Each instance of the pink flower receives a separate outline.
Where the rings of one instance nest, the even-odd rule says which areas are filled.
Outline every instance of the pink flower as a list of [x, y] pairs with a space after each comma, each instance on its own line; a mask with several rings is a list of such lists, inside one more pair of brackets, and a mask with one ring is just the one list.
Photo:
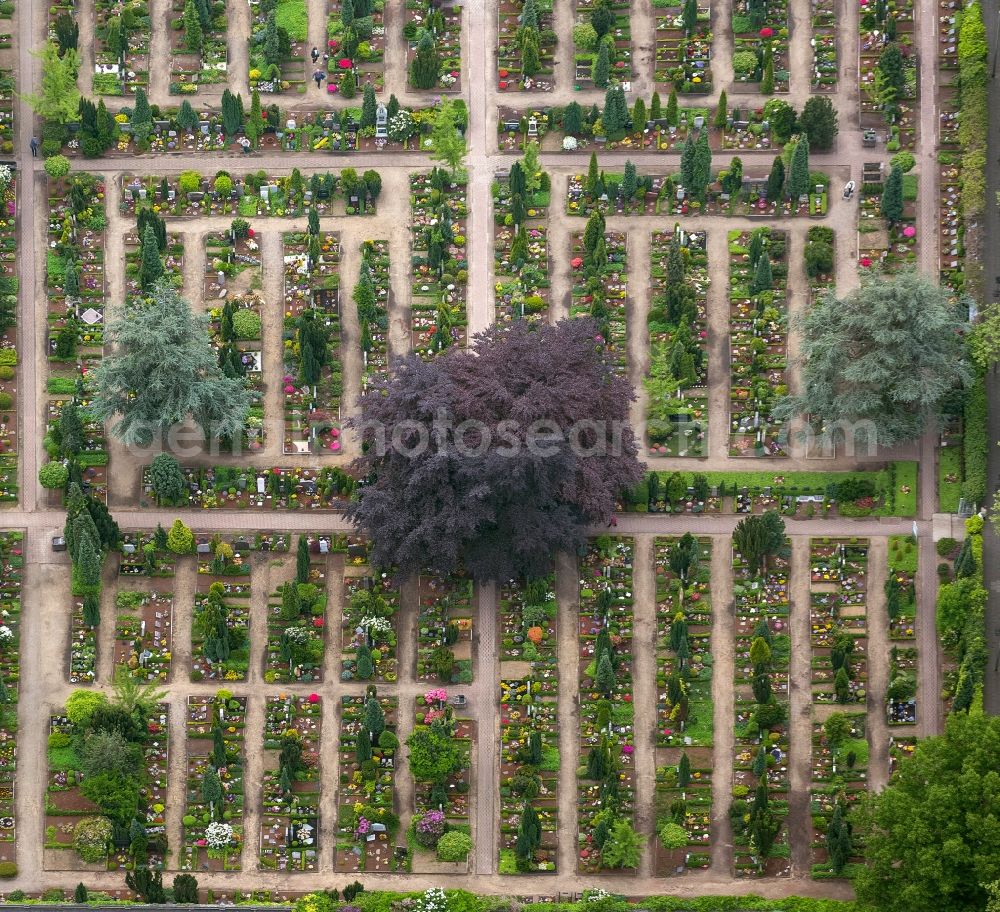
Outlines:
[[769, 38], [773, 36], [774, 32], [772, 28], [765, 26], [760, 30], [759, 35], [762, 38]]

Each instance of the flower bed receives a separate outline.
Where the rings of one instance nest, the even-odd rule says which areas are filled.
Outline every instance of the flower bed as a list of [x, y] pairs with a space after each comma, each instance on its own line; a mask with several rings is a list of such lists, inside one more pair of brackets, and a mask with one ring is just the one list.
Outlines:
[[106, 226], [103, 179], [83, 172], [75, 172], [64, 178], [49, 181], [48, 251], [46, 257], [46, 286], [48, 298], [48, 328], [47, 351], [50, 363], [75, 364], [78, 360], [100, 356], [103, 344], [105, 283], [104, 262], [104, 235]]
[[342, 14], [343, 5], [342, 0], [329, 0], [328, 4], [326, 61], [328, 94], [340, 93], [340, 78], [347, 70], [340, 67], [340, 61], [346, 59], [352, 64], [356, 83], [371, 84], [377, 92], [384, 89], [386, 41], [383, 0], [354, 5], [352, 20], [345, 25]]
[[904, 175], [904, 182], [910, 182], [913, 190], [908, 194], [904, 183], [904, 205], [902, 217], [895, 225], [890, 225], [881, 213], [881, 199], [887, 174], [881, 163], [874, 168], [866, 167], [862, 177], [858, 235], [859, 265], [862, 270], [871, 270], [891, 274], [901, 269], [915, 266], [917, 259], [918, 240], [916, 224], [916, 208], [917, 186], [908, 179], [914, 175]]
[[198, 591], [195, 596], [192, 620], [192, 656], [191, 679], [197, 681], [204, 679], [232, 682], [246, 680], [248, 675], [251, 584], [247, 578], [250, 574], [250, 544], [244, 539], [225, 540], [217, 535], [207, 542], [203, 535], [197, 538], [198, 564]]
[[[13, 172], [6, 166], [0, 166], [0, 269], [0, 387], [0, 496], [0, 503], [17, 502], [17, 493], [18, 411], [20, 405], [17, 384], [16, 366], [18, 361], [17, 338], [17, 295], [19, 288], [16, 225], [17, 206], [16, 181]], [[2, 87], [6, 77], [0, 72], [0, 145], [9, 142], [6, 136], [13, 122], [13, 113], [9, 93]]]
[[[367, 273], [363, 284], [361, 279], [355, 288], [353, 297], [356, 305], [361, 336], [362, 361], [361, 389], [365, 392], [372, 381], [388, 380], [389, 364], [388, 331], [389, 315], [394, 306], [394, 297], [390, 279], [390, 257], [388, 239], [364, 241], [361, 245], [361, 262], [360, 273]], [[374, 300], [368, 305], [367, 300], [369, 286]]]
[[741, 91], [759, 92], [766, 95], [789, 92], [788, 21], [788, 0], [768, 0], [755, 4], [747, 0], [738, 0], [734, 3], [731, 24], [733, 32], [733, 50], [732, 61], [736, 85]]
[[344, 594], [341, 625], [342, 680], [346, 681], [355, 679], [394, 683], [398, 676], [397, 636], [398, 630], [399, 590], [388, 573], [375, 570], [365, 564], [367, 547], [363, 543], [349, 546], [348, 557], [357, 554], [344, 570]]
[[[914, 37], [914, 0], [899, 0], [893, 3], [864, 3], [859, 22], [859, 117], [861, 130], [887, 129], [889, 153], [901, 148], [912, 149], [916, 143], [916, 102], [918, 98], [918, 86]], [[887, 78], [881, 93], [876, 86], [876, 73], [881, 70]]]
[[[597, 0], [573, 0], [574, 30], [574, 89], [605, 88], [609, 81], [621, 82], [631, 80], [635, 75], [632, 57], [630, 11], [630, 0], [608, 0], [602, 3]], [[607, 59], [608, 65], [603, 79], [597, 78], [601, 76], [598, 46], [600, 34], [610, 35], [613, 40]], [[582, 44], [578, 36], [578, 27], [588, 25], [595, 29], [601, 24], [600, 30], [588, 33], [586, 41]], [[609, 9], [614, 17], [605, 27], [599, 20]]]
[[172, 594], [168, 591], [134, 590], [120, 589], [116, 596], [116, 610], [114, 652], [114, 668], [126, 668], [129, 676], [143, 682], [165, 682], [169, 679], [172, 651]]
[[[300, 93], [308, 88], [305, 53], [308, 28], [308, 13], [306, 0], [282, 0], [270, 5], [268, 13], [260, 0], [250, 0], [251, 24], [248, 53], [249, 63], [249, 81], [251, 90], [256, 89], [262, 94], [275, 94], [289, 92]], [[279, 51], [276, 55], [269, 46], [269, 34], [276, 36], [280, 27], [288, 37], [288, 48], [282, 47], [279, 41]]]
[[516, 162], [510, 173], [518, 192], [512, 190], [511, 177], [504, 181], [494, 181], [492, 188], [494, 215], [494, 301], [498, 320], [527, 319], [536, 322], [545, 320], [548, 311], [550, 291], [547, 239], [547, 223], [549, 196], [549, 177], [531, 162], [537, 162], [537, 144], [529, 154], [528, 167]]
[[148, 87], [148, 78], [151, 24], [147, 0], [96, 0], [95, 5], [93, 91], [95, 95], [113, 96], [134, 95], [138, 87]]
[[207, 17], [202, 18], [199, 11], [202, 38], [201, 42], [188, 42], [183, 24], [186, 0], [173, 0], [171, 10], [171, 27], [168, 32], [170, 43], [170, 79], [169, 90], [171, 95], [192, 95], [198, 93], [204, 86], [221, 84], [227, 81], [228, 55], [226, 36], [229, 25], [225, 3], [215, 0], [207, 5]]
[[283, 582], [270, 597], [268, 605], [268, 636], [265, 657], [265, 679], [268, 683], [321, 682], [323, 678], [327, 595], [326, 586], [326, 559], [313, 563], [311, 557], [319, 548], [318, 537], [309, 542], [310, 560], [307, 575], [304, 567], [296, 569], [296, 576]]
[[634, 555], [634, 539], [604, 536], [588, 541], [587, 552], [580, 564], [579, 658], [580, 703], [580, 766], [586, 766], [585, 774], [578, 778], [578, 874], [593, 874], [619, 865], [617, 857], [609, 864], [603, 856], [609, 842], [627, 843], [632, 827], [635, 787], [632, 673], [633, 595], [632, 574]]
[[254, 172], [242, 176], [230, 177], [228, 182], [219, 183], [219, 174], [209, 178], [192, 169], [177, 175], [122, 175], [121, 214], [133, 215], [143, 206], [149, 205], [159, 216], [182, 218], [237, 215], [243, 218], [305, 216], [309, 208], [315, 208], [320, 216], [334, 215], [375, 214], [375, 196], [352, 168], [338, 173], [316, 171], [306, 180], [296, 168], [290, 175], [264, 177]]
[[335, 855], [335, 870], [339, 873], [388, 873], [405, 869], [396, 857], [393, 844], [399, 821], [395, 808], [396, 753], [398, 748], [397, 727], [398, 698], [394, 696], [379, 697], [372, 685], [365, 696], [341, 695], [341, 729], [339, 745], [340, 787], [338, 793], [337, 841]]
[[679, 94], [711, 94], [713, 86], [711, 59], [712, 36], [710, 2], [694, 4], [694, 15], [691, 19], [688, 4], [674, 0], [655, 4], [656, 25], [655, 76], [657, 87], [672, 88]]
[[[125, 276], [126, 300], [131, 303], [149, 290], [143, 288], [139, 279], [142, 257], [142, 238], [139, 232], [130, 229], [126, 231], [122, 238], [125, 251]], [[182, 235], [171, 233], [166, 236], [165, 249], [159, 251], [160, 262], [163, 266], [163, 277], [179, 289], [183, 286], [184, 247]], [[103, 330], [101, 330], [101, 340], [103, 343]]]
[[814, 92], [836, 92], [838, 80], [838, 60], [836, 6], [834, 0], [812, 0], [812, 35], [810, 42], [812, 46], [813, 60], [811, 85]]
[[420, 574], [418, 581], [419, 614], [417, 622], [418, 644], [416, 660], [417, 678], [422, 681], [439, 681], [443, 684], [467, 684], [473, 681], [472, 649], [473, 599], [473, 580], [458, 574], [444, 578], [431, 574]]
[[[413, 851], [412, 864], [413, 873], [432, 873], [442, 871], [441, 861], [451, 862], [443, 869], [457, 874], [468, 873], [472, 858], [471, 839], [466, 841], [467, 851], [464, 858], [444, 857], [438, 844], [443, 833], [454, 831], [469, 835], [471, 828], [470, 812], [472, 797], [471, 757], [476, 730], [476, 721], [459, 717], [456, 709], [448, 703], [448, 692], [442, 688], [435, 688], [416, 698], [413, 733], [408, 740], [410, 771], [415, 781], [413, 811], [409, 843]], [[428, 853], [437, 848], [435, 857]]]
[[[184, 502], [173, 506], [196, 506], [208, 509], [244, 509], [249, 508], [341, 510], [349, 492], [354, 487], [355, 481], [338, 467], [317, 469], [293, 467], [251, 468], [219, 465], [206, 467], [182, 467], [188, 492]], [[140, 506], [147, 507], [156, 504], [147, 465], [143, 469], [143, 486]]]
[[809, 798], [812, 827], [811, 848], [811, 872], [813, 878], [850, 877], [849, 859], [862, 854], [857, 834], [851, 839], [851, 809], [867, 792], [869, 744], [866, 735], [867, 718], [864, 713], [838, 712], [825, 717], [825, 723], [814, 715], [812, 732], [811, 776]]
[[603, 231], [604, 218], [596, 214], [600, 230], [591, 249], [587, 249], [588, 233], [570, 235], [570, 250], [572, 273], [572, 297], [570, 308], [570, 318], [582, 316], [593, 318], [598, 324], [599, 337], [595, 340], [601, 346], [607, 363], [619, 374], [628, 375], [627, 316], [628, 311], [627, 290], [627, 236], [624, 232]]
[[[553, 0], [500, 0], [497, 5], [498, 29], [497, 59], [498, 65], [498, 90], [503, 91], [527, 91], [546, 92], [554, 89], [554, 67], [557, 36], [554, 27]], [[531, 21], [525, 21], [526, 14]]]
[[780, 557], [771, 557], [762, 573], [753, 573], [738, 551], [734, 551], [735, 640], [734, 671], [735, 725], [734, 786], [730, 817], [733, 822], [734, 858], [737, 877], [760, 876], [786, 876], [790, 874], [788, 834], [783, 822], [788, 810], [789, 768], [788, 700], [790, 656], [788, 562]]
[[466, 184], [448, 176], [444, 169], [436, 168], [431, 172], [412, 174], [410, 180], [411, 229], [411, 339], [413, 350], [427, 360], [452, 345], [465, 346], [467, 335], [466, 297], [468, 276], [465, 250]]
[[653, 231], [651, 246], [651, 308], [647, 319], [650, 343], [649, 369], [644, 384], [648, 398], [646, 421], [646, 441], [649, 456], [707, 456], [708, 400], [707, 378], [708, 360], [707, 290], [710, 283], [705, 232], [686, 232], [677, 227], [673, 232]]
[[62, 459], [60, 444], [55, 444], [55, 435], [59, 433], [62, 415], [69, 410], [75, 413], [80, 422], [79, 435], [80, 450], [73, 456], [80, 469], [82, 491], [106, 504], [107, 491], [109, 454], [104, 422], [94, 419], [89, 412], [90, 401], [89, 394], [89, 371], [80, 377], [81, 385], [76, 391], [81, 394], [71, 400], [54, 394], [47, 401], [46, 450], [51, 459]]
[[885, 594], [891, 646], [886, 705], [887, 719], [890, 726], [914, 725], [917, 720], [917, 691], [918, 653], [915, 636], [916, 604], [915, 582], [918, 568], [918, 550], [911, 536], [895, 535], [888, 538], [888, 575], [885, 587]]
[[[140, 759], [127, 783], [139, 793], [135, 818], [143, 825], [143, 837], [138, 837], [125, 848], [109, 850], [112, 821], [101, 813], [106, 792], [91, 785], [81, 769], [77, 739], [88, 731], [84, 723], [76, 725], [65, 715], [52, 715], [49, 720], [48, 763], [45, 814], [46, 869], [79, 872], [81, 860], [100, 864], [110, 871], [135, 868], [137, 853], [153, 870], [165, 866], [169, 850], [165, 821], [165, 809], [168, 802], [167, 773], [169, 767], [168, 704], [157, 704], [150, 712], [145, 727], [129, 732], [126, 739], [129, 749], [137, 751]], [[82, 859], [75, 844], [88, 854]], [[114, 804], [104, 805], [110, 815]], [[101, 834], [98, 838], [88, 838], [94, 832]]]
[[754, 231], [729, 231], [730, 287], [730, 439], [729, 452], [731, 456], [765, 456], [786, 455], [786, 433], [783, 425], [771, 416], [770, 409], [786, 391], [787, 343], [787, 309], [785, 299], [787, 272], [786, 231], [760, 227]]
[[293, 873], [318, 870], [320, 823], [321, 775], [319, 750], [321, 737], [321, 698], [314, 693], [307, 696], [269, 696], [265, 698], [264, 769], [261, 796], [261, 823], [259, 861], [261, 869]]
[[124, 576], [173, 577], [177, 556], [167, 549], [165, 531], [162, 537], [152, 533], [132, 532], [122, 532], [121, 539], [119, 565], [119, 575]]
[[[502, 874], [524, 871], [556, 872], [558, 857], [558, 777], [560, 765], [558, 714], [558, 609], [554, 589], [554, 577], [550, 576], [536, 581], [504, 584], [500, 592], [500, 627], [502, 648], [500, 670], [501, 741], [499, 747], [500, 838], [498, 871]], [[538, 819], [537, 845], [529, 846], [520, 835]]]
[[711, 540], [688, 535], [678, 538], [657, 537], [654, 541], [657, 608], [657, 671], [656, 796], [657, 814], [654, 869], [661, 876], [683, 869], [708, 867], [711, 852], [713, 709], [711, 693], [712, 662], [711, 649]]
[[283, 235], [284, 293], [284, 375], [282, 379], [284, 394], [284, 430], [283, 453], [337, 455], [341, 449], [341, 399], [343, 387], [341, 349], [340, 247], [339, 232], [304, 233], [293, 232]]
[[16, 862], [15, 791], [17, 721], [17, 704], [20, 673], [19, 646], [24, 537], [21, 531], [2, 531], [0, 535], [0, 618], [3, 622], [2, 629], [9, 631], [0, 649], [0, 853], [0, 862]]
[[810, 574], [812, 699], [814, 704], [845, 704], [864, 703], [867, 696], [867, 583], [868, 539], [810, 539]]
[[183, 819], [184, 843], [179, 868], [190, 871], [240, 871], [243, 837], [245, 744], [246, 696], [237, 697], [221, 689], [216, 696], [188, 696], [187, 701], [187, 756], [188, 768], [185, 813]]
[[[460, 5], [437, 6], [430, 0], [415, 0], [405, 5], [405, 21], [403, 27], [403, 35], [407, 42], [407, 90], [412, 91], [426, 91], [460, 93], [462, 89], [462, 76], [463, 68], [461, 54], [462, 9]], [[433, 85], [427, 86], [415, 84], [413, 77], [414, 62], [418, 56], [419, 38], [424, 33], [430, 33], [433, 41], [433, 54], [438, 63], [437, 77]]]

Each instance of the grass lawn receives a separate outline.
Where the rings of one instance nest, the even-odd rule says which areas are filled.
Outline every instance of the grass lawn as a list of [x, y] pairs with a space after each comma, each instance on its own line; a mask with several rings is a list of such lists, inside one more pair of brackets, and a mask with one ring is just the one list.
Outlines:
[[891, 535], [888, 541], [888, 561], [890, 569], [913, 573], [916, 573], [918, 566], [918, 549], [911, 535]]
[[[962, 482], [963, 451], [961, 446], [949, 446], [938, 449], [938, 508], [940, 512], [952, 513], [957, 512], [961, 498]], [[948, 476], [952, 476], [954, 480], [949, 481]]]
[[276, 25], [280, 28], [284, 28], [292, 41], [305, 41], [308, 36], [308, 15], [305, 0], [281, 0], [276, 7], [275, 16]]
[[[895, 508], [891, 514], [902, 517], [915, 517], [917, 510], [917, 500], [918, 464], [914, 461], [902, 461], [895, 463], [896, 473]], [[909, 493], [904, 493], [903, 487], [908, 487]]]

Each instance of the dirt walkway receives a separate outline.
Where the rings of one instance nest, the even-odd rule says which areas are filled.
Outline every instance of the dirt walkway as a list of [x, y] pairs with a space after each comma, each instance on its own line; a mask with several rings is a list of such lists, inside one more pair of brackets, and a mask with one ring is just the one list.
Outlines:
[[[638, 873], [640, 877], [651, 877], [653, 856], [650, 843], [656, 838], [655, 790], [647, 784], [655, 782], [657, 717], [657, 675], [655, 645], [656, 639], [656, 590], [653, 560], [653, 539], [647, 535], [636, 539], [632, 578], [633, 586], [633, 645], [634, 718], [633, 727], [636, 752], [635, 775], [639, 786], [636, 790], [634, 820], [634, 829], [647, 837], [648, 850], [643, 853], [642, 862]], [[563, 766], [566, 771], [572, 773], [574, 768]]]
[[811, 776], [811, 724], [812, 720], [810, 622], [810, 608], [809, 537], [797, 537], [793, 539], [789, 582], [791, 647], [789, 677], [790, 690], [789, 701], [789, 813], [786, 823], [791, 850], [792, 874], [807, 876], [810, 868], [811, 818], [809, 812], [809, 787]]
[[730, 877], [733, 870], [733, 838], [729, 810], [732, 801], [735, 709], [733, 685], [734, 677], [734, 621], [732, 579], [732, 546], [729, 536], [712, 536], [711, 580], [712, 628], [711, 634], [713, 721], [712, 816], [712, 874], [718, 877]]

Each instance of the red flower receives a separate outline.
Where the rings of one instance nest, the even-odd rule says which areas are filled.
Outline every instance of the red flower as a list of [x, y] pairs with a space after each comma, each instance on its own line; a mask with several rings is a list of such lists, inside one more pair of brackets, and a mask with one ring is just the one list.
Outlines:
[[338, 65], [340, 69], [350, 69], [352, 66], [352, 61], [348, 58], [342, 58], [338, 61]]
[[762, 38], [769, 38], [773, 36], [774, 32], [772, 28], [765, 26], [760, 30], [759, 35]]

